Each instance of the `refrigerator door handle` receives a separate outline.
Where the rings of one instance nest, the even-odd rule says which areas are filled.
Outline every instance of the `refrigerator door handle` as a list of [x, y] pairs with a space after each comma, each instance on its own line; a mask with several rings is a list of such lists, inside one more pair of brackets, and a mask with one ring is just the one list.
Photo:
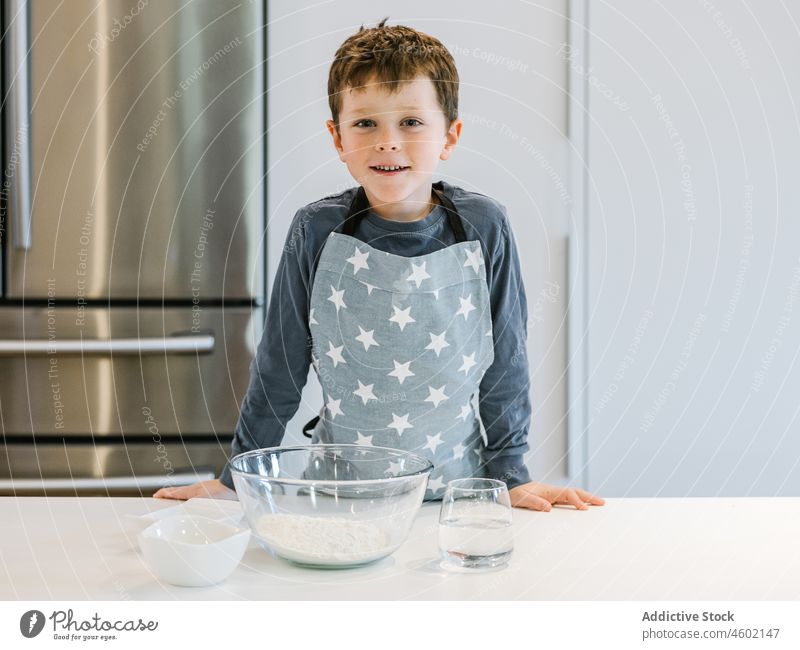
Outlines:
[[212, 353], [215, 346], [215, 338], [213, 334], [201, 334], [197, 335], [182, 335], [163, 337], [138, 338], [94, 339], [21, 339], [8, 339], [0, 340], [0, 356], [73, 354], [78, 355], [89, 354], [110, 355], [171, 354]]
[[5, 14], [12, 22], [9, 28], [7, 37], [8, 47], [5, 52], [6, 66], [6, 78], [10, 80], [10, 87], [7, 108], [8, 116], [6, 146], [7, 174], [15, 176], [15, 181], [11, 185], [11, 194], [10, 198], [14, 248], [25, 250], [31, 249], [31, 176], [30, 113], [29, 67], [28, 55], [29, 3], [24, 0], [5, 0]]
[[93, 490], [104, 489], [108, 490], [131, 489], [156, 489], [164, 487], [190, 485], [202, 481], [210, 480], [215, 478], [214, 473], [210, 471], [187, 471], [175, 473], [169, 476], [159, 475], [148, 476], [144, 475], [119, 477], [75, 478], [9, 479], [0, 479], [0, 490], [8, 491], [33, 490]]

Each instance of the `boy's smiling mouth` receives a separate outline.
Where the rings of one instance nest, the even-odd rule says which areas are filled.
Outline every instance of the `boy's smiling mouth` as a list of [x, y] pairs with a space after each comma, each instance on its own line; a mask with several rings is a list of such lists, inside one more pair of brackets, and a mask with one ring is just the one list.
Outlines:
[[370, 166], [370, 169], [377, 173], [377, 174], [387, 176], [396, 175], [408, 170], [411, 166], [395, 165], [378, 165], [374, 166]]

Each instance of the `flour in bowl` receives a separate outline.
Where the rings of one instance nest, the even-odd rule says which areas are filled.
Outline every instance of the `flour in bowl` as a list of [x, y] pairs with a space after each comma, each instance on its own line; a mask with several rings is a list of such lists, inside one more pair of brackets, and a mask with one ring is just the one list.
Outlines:
[[344, 564], [368, 562], [386, 555], [389, 551], [389, 538], [379, 527], [368, 522], [354, 520], [342, 517], [312, 517], [300, 515], [279, 514], [262, 516], [257, 525], [258, 536], [281, 556], [299, 562], [313, 564]]

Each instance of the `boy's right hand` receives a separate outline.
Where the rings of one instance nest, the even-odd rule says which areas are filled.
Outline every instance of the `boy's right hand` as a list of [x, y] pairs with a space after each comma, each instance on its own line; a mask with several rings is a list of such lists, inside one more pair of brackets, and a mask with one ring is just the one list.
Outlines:
[[238, 500], [236, 492], [223, 485], [219, 479], [214, 479], [196, 483], [192, 485], [161, 488], [152, 496], [155, 498], [162, 498], [184, 500], [195, 497], [204, 498]]

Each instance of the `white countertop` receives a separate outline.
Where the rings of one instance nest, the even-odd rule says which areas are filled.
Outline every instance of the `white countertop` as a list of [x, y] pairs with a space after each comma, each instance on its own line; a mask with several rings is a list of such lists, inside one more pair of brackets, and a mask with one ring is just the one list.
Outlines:
[[0, 497], [0, 600], [192, 600], [196, 599], [301, 600], [453, 600], [464, 599], [491, 600], [800, 600], [800, 498], [708, 498], [606, 499], [606, 505], [583, 511], [557, 506], [548, 513], [514, 509], [515, 550], [508, 567], [474, 574], [441, 570], [436, 548], [438, 504], [423, 505], [407, 542], [390, 557], [365, 567], [345, 570], [318, 570], [297, 567], [272, 556], [252, 541], [239, 567], [225, 582], [209, 588], [181, 588], [157, 582], [140, 555], [127, 514], [139, 514], [176, 505], [175, 501], [130, 498]]

